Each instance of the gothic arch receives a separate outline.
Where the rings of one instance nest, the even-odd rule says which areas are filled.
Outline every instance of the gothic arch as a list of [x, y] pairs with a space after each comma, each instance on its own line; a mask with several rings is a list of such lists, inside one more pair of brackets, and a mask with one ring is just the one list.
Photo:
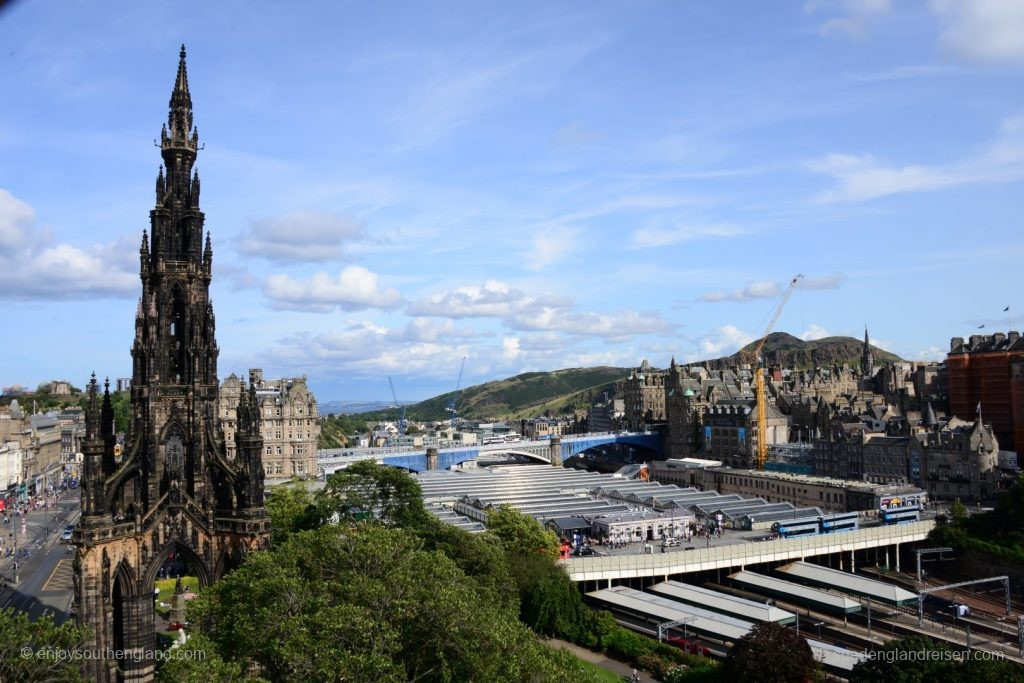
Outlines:
[[195, 551], [191, 548], [189, 543], [176, 536], [165, 543], [158, 551], [154, 553], [143, 575], [141, 584], [143, 588], [147, 587], [151, 590], [155, 583], [157, 573], [162, 565], [166, 562], [168, 553], [173, 552], [181, 553], [188, 559], [190, 564], [196, 568], [200, 585], [205, 587], [212, 584], [213, 580], [211, 569]]

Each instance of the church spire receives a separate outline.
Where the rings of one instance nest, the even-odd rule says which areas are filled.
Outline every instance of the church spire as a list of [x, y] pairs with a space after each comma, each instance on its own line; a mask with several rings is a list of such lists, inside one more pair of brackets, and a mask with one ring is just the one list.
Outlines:
[[172, 138], [186, 139], [193, 127], [192, 112], [192, 104], [188, 87], [185, 46], [181, 45], [181, 49], [177, 74], [169, 105], [168, 127]]
[[870, 345], [867, 325], [865, 323], [865, 329], [861, 363], [861, 369], [862, 375], [866, 377], [873, 374], [874, 366], [874, 360]]

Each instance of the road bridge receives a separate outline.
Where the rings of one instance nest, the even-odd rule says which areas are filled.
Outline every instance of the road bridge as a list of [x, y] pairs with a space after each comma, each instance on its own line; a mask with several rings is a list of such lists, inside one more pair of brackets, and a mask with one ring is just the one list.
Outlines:
[[925, 540], [935, 523], [932, 519], [898, 525], [866, 527], [851, 531], [794, 538], [742, 543], [691, 550], [675, 550], [660, 554], [620, 555], [571, 558], [562, 561], [572, 580], [579, 582], [587, 581], [606, 582], [609, 587], [614, 580], [648, 577], [656, 577], [666, 579], [670, 576], [719, 569], [743, 568], [748, 565], [792, 561], [820, 555], [849, 553], [850, 563], [849, 570], [853, 570], [853, 552], [873, 548], [896, 546], [896, 555], [898, 559], [900, 544]]
[[354, 463], [364, 460], [373, 460], [379, 463], [418, 472], [430, 469], [448, 469], [484, 455], [516, 455], [536, 461], [560, 466], [565, 460], [597, 447], [615, 444], [629, 445], [649, 451], [654, 457], [661, 454], [661, 434], [648, 432], [632, 433], [612, 433], [576, 435], [557, 438], [465, 447], [434, 448], [391, 448], [335, 449], [323, 450], [318, 453], [318, 466], [324, 474], [329, 475]]

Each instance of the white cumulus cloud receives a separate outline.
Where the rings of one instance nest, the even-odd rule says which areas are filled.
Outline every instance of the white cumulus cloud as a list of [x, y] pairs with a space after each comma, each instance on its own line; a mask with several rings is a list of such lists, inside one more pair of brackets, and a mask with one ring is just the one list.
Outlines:
[[396, 289], [381, 289], [378, 274], [363, 267], [354, 265], [344, 268], [336, 277], [324, 272], [317, 273], [307, 280], [297, 280], [286, 274], [277, 274], [269, 276], [264, 283], [262, 291], [275, 308], [324, 312], [329, 312], [337, 308], [348, 311], [352, 311], [370, 308], [392, 309], [401, 305], [403, 298]]
[[944, 46], [967, 59], [988, 62], [1024, 62], [1024, 4], [1019, 0], [933, 0], [931, 7], [946, 23], [939, 40]]
[[345, 243], [365, 239], [359, 224], [347, 217], [336, 213], [318, 212], [303, 212], [253, 221], [240, 237], [237, 251], [246, 256], [255, 256], [282, 263], [317, 262], [337, 260], [343, 257], [342, 247]]
[[724, 325], [702, 336], [698, 341], [698, 347], [705, 358], [717, 357], [731, 354], [754, 340], [753, 336], [732, 325]]
[[123, 238], [112, 244], [95, 244], [84, 247], [63, 243], [54, 243], [48, 232], [37, 225], [34, 208], [0, 187], [0, 299], [30, 300], [79, 299], [105, 296], [120, 297], [140, 292], [138, 273], [130, 270], [137, 267], [137, 245], [132, 238]]
[[826, 330], [820, 326], [812, 323], [809, 328], [800, 334], [800, 339], [807, 341], [821, 339], [830, 336]]
[[1024, 178], [1024, 127], [1020, 114], [1007, 116], [1000, 124], [997, 136], [977, 153], [942, 165], [888, 164], [877, 161], [872, 155], [829, 154], [807, 164], [808, 169], [832, 178], [835, 185], [818, 196], [819, 202], [861, 202], [896, 194], [932, 191], [966, 184], [1015, 182]]

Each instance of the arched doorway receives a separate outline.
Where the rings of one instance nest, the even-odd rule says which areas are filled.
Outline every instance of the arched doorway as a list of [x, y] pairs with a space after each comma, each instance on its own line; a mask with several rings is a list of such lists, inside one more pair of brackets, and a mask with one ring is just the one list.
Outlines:
[[186, 545], [178, 541], [171, 541], [154, 556], [141, 582], [144, 590], [151, 596], [153, 618], [151, 628], [153, 643], [157, 649], [166, 649], [179, 635], [179, 631], [188, 627], [185, 609], [188, 601], [194, 598], [198, 591], [211, 583], [209, 567]]

